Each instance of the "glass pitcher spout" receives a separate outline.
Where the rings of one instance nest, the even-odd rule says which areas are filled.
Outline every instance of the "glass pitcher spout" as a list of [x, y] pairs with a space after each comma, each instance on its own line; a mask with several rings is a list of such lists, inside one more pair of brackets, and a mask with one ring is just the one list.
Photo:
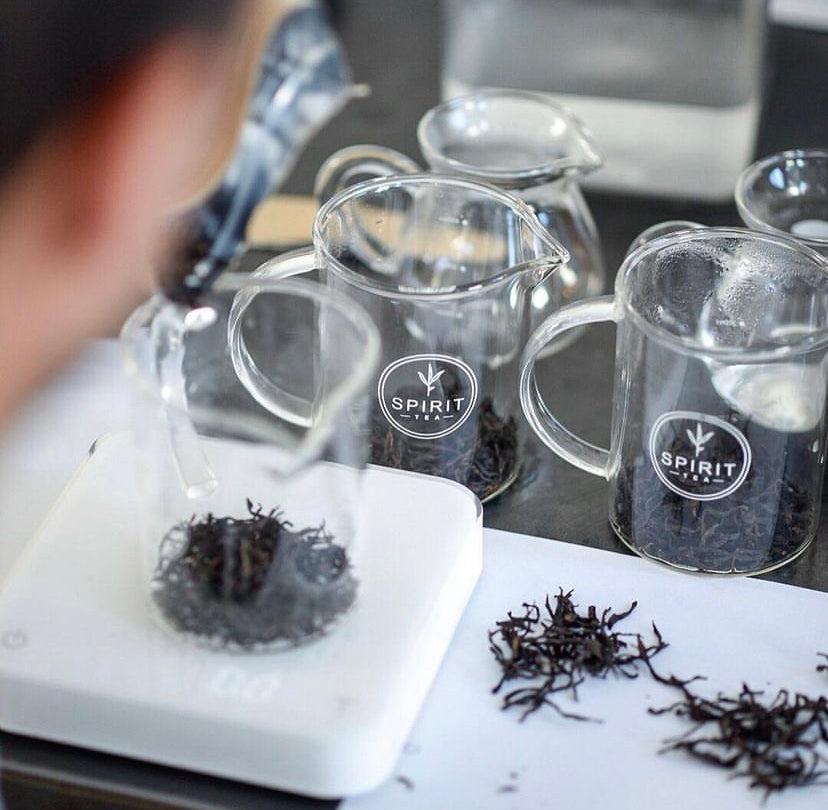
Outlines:
[[526, 204], [526, 218], [521, 225], [526, 231], [525, 238], [534, 244], [535, 256], [511, 268], [516, 284], [522, 292], [530, 296], [542, 286], [549, 287], [551, 295], [563, 302], [567, 297], [567, 289], [571, 282], [567, 273], [571, 258], [570, 251], [552, 237], [533, 210]]
[[452, 99], [428, 111], [418, 125], [418, 140], [428, 163], [436, 170], [467, 175], [513, 190], [522, 190], [568, 177], [582, 177], [601, 167], [605, 161], [588, 129], [575, 115], [543, 93], [520, 91], [491, 89]]
[[516, 279], [524, 291], [530, 293], [546, 281], [566, 263], [555, 256], [544, 256], [539, 258], [531, 260], [523, 265], [516, 268]]

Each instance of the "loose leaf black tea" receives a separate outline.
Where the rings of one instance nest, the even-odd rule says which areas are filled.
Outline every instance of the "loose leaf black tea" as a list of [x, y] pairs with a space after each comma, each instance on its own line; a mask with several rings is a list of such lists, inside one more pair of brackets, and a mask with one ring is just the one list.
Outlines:
[[[756, 573], [778, 566], [799, 554], [815, 535], [822, 476], [816, 462], [825, 432], [823, 421], [810, 418], [810, 410], [791, 402], [791, 408], [780, 415], [767, 410], [761, 384], [736, 385], [732, 379], [715, 374], [700, 360], [689, 360], [680, 369], [681, 394], [670, 402], [673, 409], [656, 415], [661, 408], [633, 409], [630, 418], [636, 421], [624, 426], [620, 456], [624, 461], [617, 472], [611, 516], [612, 527], [630, 545], [647, 557], [687, 570], [721, 573]], [[666, 376], [679, 373], [673, 353], [648, 346], [648, 365]]]
[[680, 690], [683, 699], [665, 708], [648, 710], [653, 715], [672, 713], [694, 724], [686, 734], [666, 740], [661, 752], [682, 751], [703, 762], [732, 771], [733, 776], [747, 779], [749, 787], [764, 790], [765, 797], [789, 788], [828, 783], [828, 700], [824, 695], [814, 698], [798, 693], [792, 695], [782, 688], [771, 701], [761, 701], [763, 692], [751, 690], [745, 683], [736, 697], [719, 692], [713, 700], [694, 694], [688, 686], [700, 677], [685, 680], [658, 675], [648, 662], [651, 673], [656, 681]]
[[636, 545], [644, 555], [689, 569], [728, 573], [758, 571], [794, 556], [809, 539], [814, 521], [814, 503], [812, 498], [787, 479], [774, 479], [761, 468], [750, 474], [739, 496], [706, 501], [690, 500], [667, 489], [657, 477], [647, 460], [620, 471], [616, 487], [615, 520], [623, 537], [636, 537]]
[[387, 423], [381, 412], [376, 414], [372, 435], [371, 461], [380, 465], [444, 477], [462, 483], [483, 500], [499, 492], [517, 475], [519, 463], [517, 422], [513, 416], [504, 418], [496, 413], [492, 399], [486, 396], [480, 402], [474, 415], [457, 430], [437, 439], [425, 439], [406, 435]]
[[345, 548], [336, 543], [324, 525], [296, 531], [277, 508], [267, 512], [247, 501], [249, 518], [216, 517], [212, 513], [172, 527], [161, 543], [159, 562], [152, 583], [153, 599], [170, 625], [178, 631], [191, 634], [216, 647], [251, 649], [279, 642], [294, 644], [323, 632], [354, 603], [357, 586]]
[[817, 672], [828, 672], [828, 654], [824, 653], [818, 653], [819, 657], [824, 658], [827, 663], [817, 665]]
[[459, 482], [470, 489], [482, 500], [492, 497], [512, 483], [519, 471], [518, 431], [514, 416], [498, 414], [492, 396], [479, 397], [480, 385], [473, 369], [458, 357], [436, 353], [400, 358], [389, 364], [380, 376], [377, 404], [372, 424], [371, 461], [381, 465], [439, 476]]
[[523, 603], [524, 613], [516, 616], [509, 612], [508, 618], [497, 622], [496, 629], [489, 632], [490, 649], [501, 667], [503, 675], [492, 691], [498, 694], [507, 681], [522, 680], [531, 682], [504, 695], [501, 709], [522, 708], [521, 721], [543, 706], [549, 706], [566, 719], [589, 720], [585, 716], [564, 711], [551, 696], [568, 690], [577, 698], [577, 688], [588, 676], [604, 678], [610, 673], [628, 678], [637, 678], [638, 664], [649, 659], [667, 646], [653, 623], [654, 640], [647, 645], [640, 634], [614, 631], [615, 626], [633, 612], [637, 605], [634, 601], [627, 610], [616, 614], [608, 607], [599, 614], [595, 606], [589, 606], [585, 614], [580, 614], [572, 598], [572, 591], [565, 592], [561, 589], [554, 599], [554, 607], [547, 595], [543, 610], [535, 603]]

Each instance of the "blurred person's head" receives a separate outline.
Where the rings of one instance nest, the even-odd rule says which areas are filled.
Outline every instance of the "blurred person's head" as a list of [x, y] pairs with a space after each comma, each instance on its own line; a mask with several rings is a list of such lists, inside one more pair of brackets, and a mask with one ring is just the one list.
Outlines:
[[232, 118], [244, 85], [238, 80], [247, 64], [259, 14], [267, 0], [4, 0], [0, 7], [0, 426], [33, 388], [79, 348], [88, 337], [115, 331], [127, 313], [153, 287], [151, 256], [160, 248], [166, 212], [205, 183], [205, 170], [228, 135], [228, 112]]

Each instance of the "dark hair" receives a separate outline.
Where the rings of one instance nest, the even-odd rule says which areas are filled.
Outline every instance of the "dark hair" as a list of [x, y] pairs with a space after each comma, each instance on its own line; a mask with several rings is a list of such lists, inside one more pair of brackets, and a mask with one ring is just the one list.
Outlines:
[[241, 0], [0, 0], [0, 181], [45, 126], [96, 89], [112, 79], [153, 42], [166, 33], [179, 29], [216, 30], [225, 23]]

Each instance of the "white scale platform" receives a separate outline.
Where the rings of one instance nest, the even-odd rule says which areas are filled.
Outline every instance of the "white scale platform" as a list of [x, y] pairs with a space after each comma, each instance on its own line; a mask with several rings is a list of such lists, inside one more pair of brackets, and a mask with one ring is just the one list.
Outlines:
[[98, 442], [94, 452], [75, 475], [10, 574], [0, 594], [0, 726], [5, 730], [320, 797], [337, 797], [367, 790], [388, 779], [479, 575], [482, 563], [482, 512], [478, 500], [460, 485], [430, 477], [374, 467], [365, 476], [366, 517], [358, 605], [331, 635], [300, 648], [266, 655], [217, 653], [184, 644], [157, 627], [146, 609], [136, 525], [137, 494], [124, 470], [133, 467], [129, 437], [117, 433]]

